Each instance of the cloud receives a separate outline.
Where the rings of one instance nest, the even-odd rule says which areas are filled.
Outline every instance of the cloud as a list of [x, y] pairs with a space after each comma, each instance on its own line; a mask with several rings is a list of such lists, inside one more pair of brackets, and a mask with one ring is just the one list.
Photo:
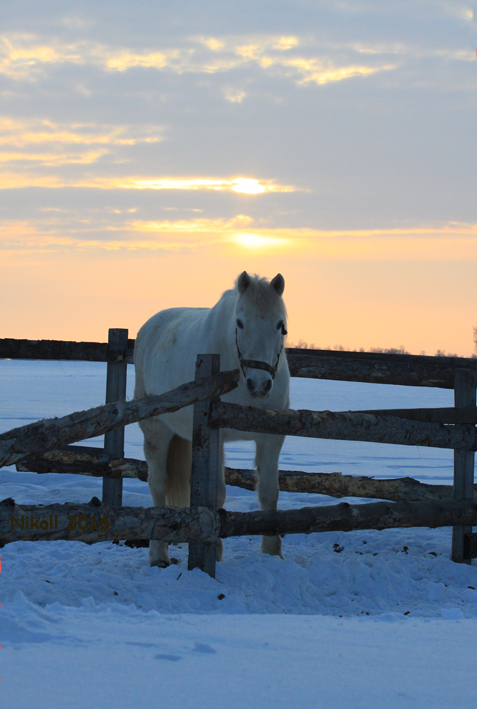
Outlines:
[[449, 223], [436, 226], [418, 225], [404, 229], [334, 230], [279, 228], [265, 227], [248, 215], [239, 214], [230, 219], [211, 219], [200, 216], [192, 219], [164, 220], [151, 220], [131, 219], [131, 211], [116, 210], [118, 218], [114, 222], [104, 214], [82, 218], [72, 214], [63, 214], [58, 210], [31, 221], [7, 220], [0, 224], [0, 251], [20, 254], [56, 251], [124, 251], [161, 252], [198, 251], [204, 256], [204, 250], [240, 256], [249, 253], [290, 255], [295, 260], [320, 262], [324, 260], [371, 261], [387, 260], [434, 261], [477, 259], [477, 224]]
[[178, 178], [174, 177], [158, 178], [141, 178], [129, 177], [125, 179], [118, 179], [114, 178], [102, 180], [95, 180], [93, 185], [108, 189], [143, 189], [166, 190], [197, 190], [230, 191], [243, 194], [256, 195], [271, 192], [292, 192], [299, 189], [290, 185], [281, 185], [269, 180], [261, 180], [253, 178], [236, 177], [231, 179], [213, 178]]
[[[95, 65], [107, 71], [124, 72], [134, 68], [154, 69], [178, 74], [189, 73], [215, 74], [253, 67], [263, 73], [276, 75], [288, 78], [298, 84], [313, 82], [323, 84], [394, 69], [395, 65], [388, 63], [377, 65], [372, 55], [373, 64], [357, 64], [352, 60], [338, 60], [332, 56], [336, 52], [311, 40], [305, 41], [295, 36], [267, 35], [244, 37], [192, 37], [180, 39], [178, 47], [152, 50], [137, 50], [130, 48], [118, 48], [85, 40], [74, 43], [64, 43], [54, 37], [48, 41], [31, 34], [4, 35], [0, 37], [0, 72], [15, 80], [33, 80], [38, 73], [62, 64]], [[229, 92], [224, 96], [227, 100], [240, 102], [240, 92]]]
[[27, 153], [23, 152], [11, 153], [0, 151], [0, 163], [20, 162], [33, 163], [41, 163], [45, 166], [57, 166], [69, 164], [92, 164], [108, 152], [105, 149], [98, 151], [93, 151], [82, 153], [70, 153], [66, 154], [56, 153]]
[[105, 145], [133, 145], [143, 142], [157, 142], [161, 140], [160, 129], [156, 126], [106, 125], [87, 123], [59, 123], [44, 119], [17, 119], [6, 116], [0, 116], [0, 144], [20, 148], [27, 146], [42, 144], [81, 145], [87, 146], [100, 144]]
[[[408, 3], [346, 2], [336, 5], [319, 1], [282, 4], [269, 23], [258, 12], [242, 23], [233, 7], [225, 20], [216, 20], [216, 5], [201, 6], [202, 23], [172, 5], [162, 23], [144, 22], [162, 16], [159, 7], [134, 13], [125, 5], [113, 16], [91, 3], [78, 16], [63, 7], [24, 22], [17, 11], [13, 21], [3, 22], [0, 32], [0, 93], [3, 99], [0, 120], [0, 188], [11, 190], [0, 208], [0, 215], [34, 214], [37, 207], [72, 205], [89, 215], [90, 203], [137, 207], [144, 220], [165, 215], [164, 209], [177, 209], [179, 217], [198, 206], [209, 219], [248, 209], [261, 224], [287, 225], [296, 239], [302, 239], [297, 227], [384, 226], [428, 219], [476, 221], [471, 191], [473, 160], [472, 96], [455, 100], [457, 90], [476, 81], [470, 60], [476, 61], [464, 3], [451, 1], [425, 2]], [[28, 207], [21, 188], [38, 188], [28, 190]], [[244, 234], [266, 236], [254, 228]]]
[[0, 36], [0, 72], [12, 79], [17, 80], [33, 79], [38, 70], [49, 65], [68, 62], [68, 63], [81, 64], [85, 62], [79, 46], [42, 40], [34, 34], [26, 34], [15, 33]]
[[223, 94], [226, 100], [232, 103], [241, 103], [246, 96], [246, 92], [240, 89], [235, 87], [228, 86], [223, 88]]
[[[6, 189], [30, 187], [48, 187], [56, 189], [70, 187], [111, 190], [178, 190], [197, 191], [202, 190], [218, 192], [232, 192], [250, 195], [256, 195], [273, 192], [288, 192], [301, 191], [298, 187], [278, 184], [271, 180], [264, 180], [246, 177], [223, 178], [213, 177], [152, 177], [128, 176], [123, 178], [86, 176], [82, 177], [70, 177], [58, 175], [49, 175], [35, 174], [31, 169], [24, 174], [6, 173], [0, 173], [0, 189]], [[7, 153], [7, 162], [18, 160], [35, 162], [35, 157], [44, 164], [52, 166], [73, 163], [84, 163], [93, 162], [104, 153], [86, 153], [73, 159], [71, 155], [36, 155]]]
[[22, 175], [0, 174], [0, 186], [62, 186], [60, 178], [53, 176], [38, 175], [30, 170], [31, 166], [56, 167], [68, 165], [90, 165], [107, 155], [116, 152], [118, 148], [129, 147], [144, 143], [153, 143], [162, 141], [161, 130], [154, 126], [118, 126], [71, 123], [57, 123], [44, 119], [16, 119], [0, 115], [0, 163], [7, 164], [12, 163], [25, 165], [26, 171]]

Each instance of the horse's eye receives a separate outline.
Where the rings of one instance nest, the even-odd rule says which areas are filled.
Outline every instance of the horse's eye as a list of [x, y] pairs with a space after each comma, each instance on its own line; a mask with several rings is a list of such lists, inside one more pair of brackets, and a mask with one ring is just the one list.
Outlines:
[[281, 334], [284, 336], [288, 334], [286, 329], [282, 320], [281, 319], [277, 325], [277, 329], [281, 329]]
[[245, 328], [244, 327], [244, 326], [243, 322], [239, 319], [237, 319], [236, 322], [237, 326], [241, 329]]

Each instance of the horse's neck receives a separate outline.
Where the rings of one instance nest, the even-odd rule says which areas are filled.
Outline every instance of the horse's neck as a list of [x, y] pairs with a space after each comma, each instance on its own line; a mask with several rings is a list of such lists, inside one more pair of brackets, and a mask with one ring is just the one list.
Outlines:
[[236, 292], [232, 291], [226, 291], [218, 302], [209, 311], [205, 320], [205, 327], [209, 337], [209, 341], [210, 345], [217, 345], [219, 352], [223, 355], [229, 355], [235, 352], [235, 314], [236, 304], [238, 296]]

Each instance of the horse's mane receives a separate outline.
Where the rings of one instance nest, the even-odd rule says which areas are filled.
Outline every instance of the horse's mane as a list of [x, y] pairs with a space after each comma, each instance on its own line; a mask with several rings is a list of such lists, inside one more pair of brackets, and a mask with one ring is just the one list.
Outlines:
[[[256, 274], [250, 275], [251, 280], [250, 284], [242, 297], [244, 301], [251, 304], [258, 310], [260, 314], [268, 315], [272, 312], [280, 314], [286, 319], [286, 308], [282, 297], [278, 295], [274, 288], [270, 286], [269, 280]], [[235, 281], [233, 294], [238, 297], [238, 286], [239, 274]]]

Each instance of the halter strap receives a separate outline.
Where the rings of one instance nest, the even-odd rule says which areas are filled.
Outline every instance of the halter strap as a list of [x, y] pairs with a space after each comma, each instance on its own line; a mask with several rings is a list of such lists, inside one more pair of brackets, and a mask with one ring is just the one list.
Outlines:
[[238, 343], [237, 329], [236, 327], [235, 333], [235, 337], [236, 345], [240, 366], [245, 377], [244, 367], [250, 368], [259, 369], [266, 371], [271, 375], [273, 380], [275, 378], [278, 367], [279, 361], [283, 348], [283, 341], [277, 356], [277, 360], [274, 367], [265, 362], [256, 360], [248, 360], [244, 359], [240, 351]]

